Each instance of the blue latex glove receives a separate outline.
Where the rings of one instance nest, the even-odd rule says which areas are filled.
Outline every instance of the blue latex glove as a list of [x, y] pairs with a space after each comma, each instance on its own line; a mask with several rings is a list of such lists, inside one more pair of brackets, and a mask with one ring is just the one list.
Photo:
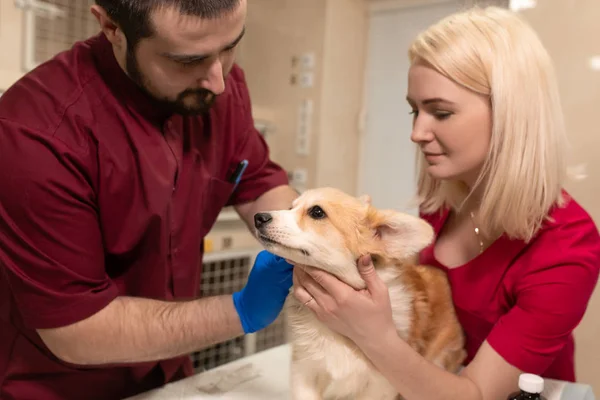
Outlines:
[[243, 290], [233, 293], [233, 302], [242, 324], [245, 333], [252, 333], [260, 330], [268, 326], [277, 318], [281, 311], [292, 284], [292, 278], [293, 266], [280, 257], [266, 251], [262, 251], [258, 255], [250, 272], [248, 280]]

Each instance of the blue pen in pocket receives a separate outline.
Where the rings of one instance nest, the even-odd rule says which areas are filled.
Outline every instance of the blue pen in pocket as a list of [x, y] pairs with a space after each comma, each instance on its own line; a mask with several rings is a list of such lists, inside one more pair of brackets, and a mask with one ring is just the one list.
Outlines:
[[248, 165], [248, 160], [242, 160], [237, 166], [235, 170], [232, 174], [229, 179], [229, 182], [233, 184], [234, 185], [233, 190], [234, 192], [237, 187]]

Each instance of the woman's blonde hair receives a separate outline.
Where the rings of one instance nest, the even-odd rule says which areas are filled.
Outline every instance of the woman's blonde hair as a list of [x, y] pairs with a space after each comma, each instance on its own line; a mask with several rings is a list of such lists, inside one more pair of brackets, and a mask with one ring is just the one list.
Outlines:
[[[460, 85], [482, 95], [489, 96], [492, 109], [492, 132], [489, 152], [476, 185], [484, 184], [478, 218], [484, 226], [479, 227], [483, 233], [490, 235], [505, 233], [510, 237], [529, 241], [547, 218], [551, 207], [563, 204], [562, 192], [566, 171], [566, 137], [558, 87], [551, 59], [533, 29], [516, 14], [508, 10], [495, 7], [469, 9], [446, 17], [419, 35], [409, 49], [410, 64], [423, 63]], [[423, 212], [430, 213], [447, 208], [459, 209], [470, 193], [462, 183], [435, 179], [426, 172], [426, 161], [419, 151], [417, 161], [418, 201]]]

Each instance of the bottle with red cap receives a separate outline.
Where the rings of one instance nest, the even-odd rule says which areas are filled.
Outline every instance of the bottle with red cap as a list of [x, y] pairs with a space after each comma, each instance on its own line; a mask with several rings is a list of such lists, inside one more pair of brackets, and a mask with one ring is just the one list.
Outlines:
[[520, 391], [514, 393], [509, 396], [507, 400], [546, 400], [546, 398], [542, 396], [542, 394], [544, 387], [544, 380], [539, 376], [532, 374], [521, 374], [519, 378], [519, 382], [518, 384]]

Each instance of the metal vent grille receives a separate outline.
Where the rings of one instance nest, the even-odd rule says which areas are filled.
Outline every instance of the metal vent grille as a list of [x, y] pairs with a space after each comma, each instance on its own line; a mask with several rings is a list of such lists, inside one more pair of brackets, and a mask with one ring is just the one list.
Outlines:
[[[202, 297], [230, 294], [243, 288], [247, 278], [251, 265], [253, 264], [254, 254], [238, 254], [231, 253], [215, 257], [211, 253], [204, 257], [200, 293]], [[246, 353], [246, 342], [245, 338], [241, 337], [221, 343], [198, 352], [192, 353], [192, 358], [194, 369], [199, 372], [210, 369], [243, 357]]]
[[[236, 360], [248, 355], [286, 343], [285, 322], [285, 316], [283, 312], [274, 323], [260, 332], [224, 342], [191, 354], [193, 365], [196, 372], [202, 372]], [[243, 288], [255, 259], [257, 252], [227, 251], [228, 252], [210, 253], [204, 256], [202, 278], [200, 293], [202, 297], [230, 294]]]
[[191, 354], [192, 361], [195, 372], [199, 373], [239, 359], [246, 355], [245, 350], [246, 346], [244, 337], [240, 337], [208, 348]]
[[98, 33], [100, 29], [98, 23], [90, 11], [90, 7], [94, 4], [94, 0], [47, 0], [43, 3], [48, 3], [63, 11], [61, 15], [54, 18], [49, 18], [40, 14], [35, 17], [34, 58], [33, 60], [35, 64], [40, 64], [51, 58], [58, 53], [68, 49], [76, 42], [85, 39]]
[[209, 258], [210, 254], [204, 259], [200, 293], [202, 297], [230, 294], [243, 288], [245, 284], [254, 258], [254, 254], [247, 254], [225, 253], [218, 258]]
[[256, 338], [255, 342], [256, 352], [258, 352], [287, 343], [286, 323], [286, 317], [285, 312], [282, 312], [278, 318], [269, 326], [256, 334]]
[[15, 0], [15, 5], [23, 10], [24, 20], [24, 36], [25, 44], [23, 60], [23, 66], [26, 71], [31, 70], [59, 53], [72, 47], [75, 42], [86, 39], [101, 31], [89, 8], [94, 4], [94, 0]]

